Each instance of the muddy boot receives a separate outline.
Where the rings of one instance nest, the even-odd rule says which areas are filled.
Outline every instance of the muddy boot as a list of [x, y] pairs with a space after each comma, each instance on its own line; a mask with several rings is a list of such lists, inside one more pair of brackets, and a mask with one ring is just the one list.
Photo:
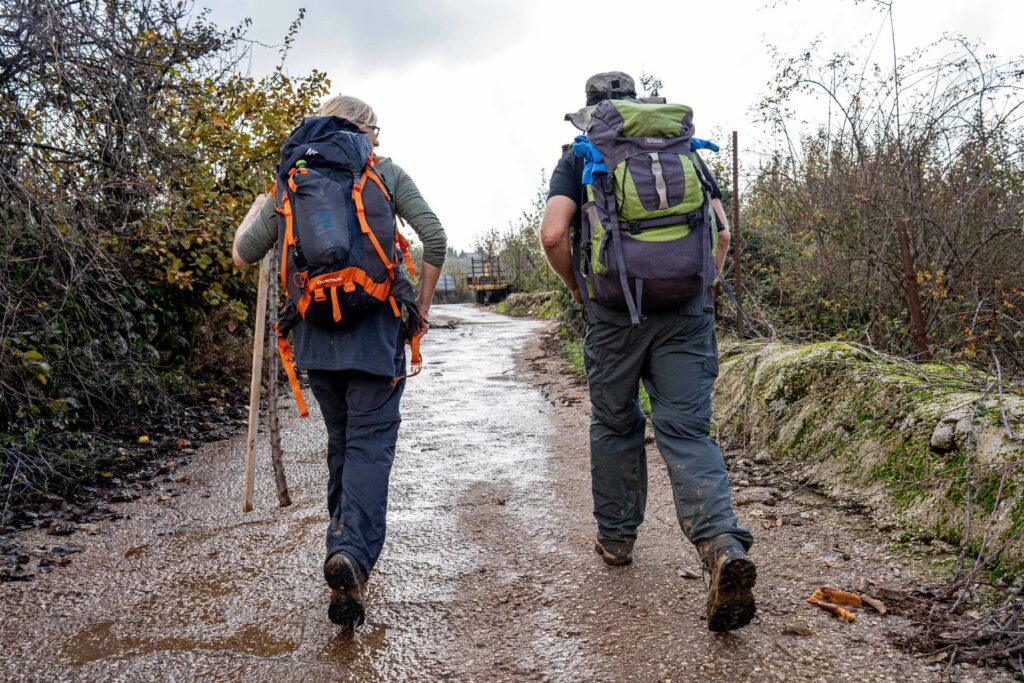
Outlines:
[[328, 612], [329, 620], [336, 624], [354, 628], [364, 623], [365, 617], [363, 594], [363, 586], [365, 582], [365, 576], [350, 557], [341, 551], [329, 557], [323, 568], [325, 579], [331, 589], [331, 597]]
[[710, 584], [707, 607], [707, 620], [709, 630], [715, 632], [726, 632], [743, 627], [751, 621], [756, 611], [752, 590], [756, 581], [756, 566], [747, 556], [741, 546], [735, 544], [718, 548], [710, 552], [705, 559], [705, 565], [710, 573]]
[[597, 539], [594, 546], [596, 552], [601, 555], [604, 561], [608, 564], [614, 566], [626, 565], [632, 563], [632, 548], [631, 544], [618, 542], [604, 541]]

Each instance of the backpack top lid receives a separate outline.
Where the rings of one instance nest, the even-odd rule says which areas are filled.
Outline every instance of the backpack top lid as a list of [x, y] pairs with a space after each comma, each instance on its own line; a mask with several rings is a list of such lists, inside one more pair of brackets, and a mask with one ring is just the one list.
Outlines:
[[304, 118], [302, 122], [288, 137], [283, 145], [280, 161], [277, 167], [277, 177], [282, 184], [286, 183], [289, 171], [302, 159], [311, 167], [335, 169], [357, 175], [363, 170], [372, 154], [372, 143], [368, 135], [352, 122], [338, 116], [312, 116]]
[[589, 139], [600, 152], [609, 168], [616, 166], [630, 156], [644, 152], [687, 154], [691, 151], [690, 142], [695, 130], [692, 120], [692, 108], [682, 104], [654, 103], [633, 99], [605, 100], [596, 106], [587, 118], [585, 131]]

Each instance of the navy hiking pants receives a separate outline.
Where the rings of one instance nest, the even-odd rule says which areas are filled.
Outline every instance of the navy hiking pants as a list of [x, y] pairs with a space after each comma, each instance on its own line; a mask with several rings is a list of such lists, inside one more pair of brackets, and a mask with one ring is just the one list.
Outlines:
[[404, 378], [393, 386], [390, 378], [349, 370], [336, 371], [308, 370], [311, 388], [320, 406], [328, 434], [327, 461], [329, 472], [327, 499], [330, 521], [327, 533], [327, 557], [342, 550], [359, 564], [368, 576], [380, 556], [385, 538], [389, 477], [395, 454], [400, 418], [399, 405], [405, 384]]
[[753, 541], [749, 531], [739, 526], [732, 507], [731, 492], [721, 451], [710, 436], [711, 394], [719, 369], [713, 314], [685, 315], [674, 309], [649, 313], [639, 327], [596, 320], [589, 326], [583, 346], [592, 406], [590, 434], [593, 500], [600, 539], [612, 545], [632, 546], [644, 517], [647, 493], [647, 468], [645, 446], [645, 417], [640, 406], [638, 390], [640, 380], [650, 396], [655, 440], [668, 469], [679, 525], [702, 557], [718, 546], [736, 542], [748, 549]]

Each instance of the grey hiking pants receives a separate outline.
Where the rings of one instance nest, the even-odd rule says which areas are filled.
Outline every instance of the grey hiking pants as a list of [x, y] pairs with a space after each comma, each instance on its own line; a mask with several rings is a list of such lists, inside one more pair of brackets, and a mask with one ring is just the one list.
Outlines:
[[710, 550], [735, 541], [748, 549], [754, 541], [749, 531], [739, 526], [731, 504], [731, 492], [721, 451], [710, 437], [711, 393], [719, 369], [713, 314], [685, 315], [673, 309], [649, 313], [638, 328], [597, 320], [590, 324], [583, 347], [592, 405], [590, 433], [592, 483], [595, 516], [601, 541], [631, 548], [644, 517], [647, 493], [647, 468], [645, 448], [645, 417], [640, 406], [638, 389], [641, 378], [650, 397], [655, 440], [668, 469], [679, 525], [703, 558]]

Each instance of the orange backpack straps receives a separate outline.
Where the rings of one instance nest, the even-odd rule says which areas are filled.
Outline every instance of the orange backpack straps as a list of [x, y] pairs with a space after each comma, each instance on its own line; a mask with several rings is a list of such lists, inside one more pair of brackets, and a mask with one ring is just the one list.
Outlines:
[[422, 368], [421, 341], [421, 336], [418, 331], [410, 338], [409, 343], [411, 351], [410, 366], [410, 372], [406, 374], [395, 377], [390, 381], [392, 385], [397, 384], [400, 380], [413, 377], [419, 374]]
[[289, 380], [292, 391], [295, 398], [298, 410], [301, 417], [308, 417], [308, 409], [303, 397], [301, 391], [296, 372], [294, 361], [294, 355], [285, 335], [281, 331], [279, 325], [275, 325], [275, 332], [277, 336], [277, 346], [279, 354]]
[[396, 242], [398, 243], [402, 256], [404, 262], [410, 274], [414, 275], [416, 270], [409, 251], [409, 242], [396, 228]]
[[363, 187], [368, 177], [372, 177], [379, 185], [383, 186], [378, 177], [367, 167], [359, 180], [353, 183], [352, 197], [356, 207], [357, 216], [362, 232], [371, 243], [387, 269], [389, 280], [395, 280], [394, 262], [386, 254], [379, 241], [367, 222], [362, 195]]

